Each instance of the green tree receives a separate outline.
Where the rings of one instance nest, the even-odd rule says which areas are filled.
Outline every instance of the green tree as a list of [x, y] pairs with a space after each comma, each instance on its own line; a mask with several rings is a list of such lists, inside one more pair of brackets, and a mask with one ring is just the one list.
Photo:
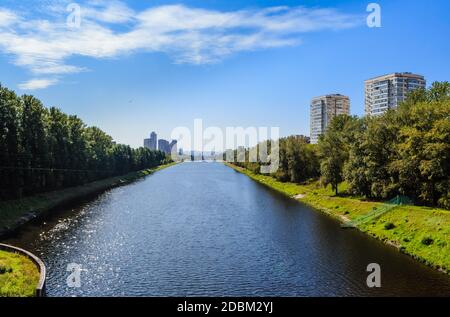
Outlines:
[[84, 122], [76, 116], [71, 115], [73, 116], [69, 116], [67, 121], [69, 132], [69, 138], [68, 151], [69, 157], [68, 168], [78, 171], [72, 174], [73, 185], [80, 185], [84, 183], [89, 179], [88, 172], [85, 171], [89, 168], [89, 154], [88, 143], [86, 135], [86, 126]]
[[0, 177], [2, 181], [0, 187], [0, 199], [5, 199], [11, 197], [21, 197], [21, 189], [20, 185], [21, 181], [20, 176], [23, 175], [13, 168], [20, 166], [19, 145], [20, 147], [19, 130], [19, 118], [21, 110], [21, 105], [20, 100], [15, 93], [5, 88], [0, 85]]
[[357, 131], [354, 131], [355, 135], [354, 141], [349, 144], [349, 159], [345, 166], [345, 179], [349, 185], [348, 189], [350, 193], [358, 195], [363, 195], [370, 198], [387, 199], [396, 190], [396, 186], [391, 177], [389, 169], [389, 165], [395, 157], [395, 151], [394, 147], [398, 131], [398, 128], [392, 118], [394, 112], [392, 111], [383, 116], [377, 117], [370, 117], [364, 118], [362, 123]]
[[446, 208], [450, 207], [449, 195], [450, 149], [450, 85], [446, 83], [435, 83], [426, 93], [426, 98], [418, 99], [411, 95], [400, 108], [398, 121], [400, 125], [398, 141], [395, 147], [397, 154], [396, 158], [390, 166], [392, 175], [397, 175], [399, 191], [429, 205], [440, 205]]
[[20, 130], [22, 147], [23, 151], [22, 158], [22, 166], [27, 169], [24, 173], [24, 185], [26, 194], [30, 194], [44, 191], [47, 186], [46, 181], [48, 177], [48, 173], [43, 170], [50, 167], [50, 153], [48, 150], [47, 128], [48, 124], [48, 113], [47, 109], [43, 107], [42, 103], [37, 99], [32, 96], [26, 95], [22, 97], [24, 107], [22, 114]]
[[319, 151], [319, 155], [321, 160], [320, 169], [322, 177], [322, 181], [325, 186], [331, 185], [333, 190], [338, 196], [338, 185], [344, 180], [344, 167], [349, 155], [349, 145], [354, 137], [353, 131], [358, 119], [356, 117], [352, 117], [345, 115], [338, 115], [330, 123], [325, 134], [320, 137], [318, 145]]
[[68, 167], [70, 160], [68, 147], [70, 143], [70, 135], [68, 123], [68, 116], [58, 109], [53, 107], [49, 109], [48, 136], [48, 147], [50, 158], [49, 167], [56, 170], [50, 173], [49, 187], [53, 188], [57, 188], [61, 187], [65, 184], [69, 186], [71, 185], [70, 178], [71, 175], [65, 175], [63, 172], [57, 171]]
[[287, 158], [287, 166], [288, 170], [287, 172], [290, 182], [300, 183], [312, 178], [319, 176], [319, 168], [318, 159], [315, 151], [313, 146], [309, 145], [303, 137], [299, 136], [292, 136], [285, 139], [285, 144], [286, 150], [285, 154]]

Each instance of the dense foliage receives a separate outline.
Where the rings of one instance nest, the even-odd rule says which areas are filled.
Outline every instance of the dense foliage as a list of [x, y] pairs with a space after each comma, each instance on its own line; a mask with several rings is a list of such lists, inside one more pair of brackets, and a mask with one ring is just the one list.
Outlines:
[[[282, 181], [301, 183], [320, 175], [323, 185], [331, 185], [337, 195], [339, 183], [346, 181], [348, 193], [373, 199], [386, 200], [401, 194], [407, 196], [419, 204], [434, 206], [450, 209], [450, 83], [433, 83], [432, 88], [413, 91], [397, 109], [391, 110], [380, 116], [359, 118], [347, 116], [339, 116], [333, 119], [326, 132], [320, 139], [318, 145], [308, 145], [302, 137], [291, 137], [280, 140], [280, 169], [273, 176]], [[260, 163], [238, 163], [239, 166], [248, 168], [258, 173]]]
[[[350, 143], [348, 154], [349, 158], [346, 162], [343, 170], [344, 178], [349, 184], [349, 189], [351, 193], [377, 199], [387, 199], [399, 194], [408, 196], [418, 203], [450, 209], [450, 83], [436, 83], [428, 90], [416, 90], [395, 110], [390, 111], [379, 117], [358, 119], [361, 128], [347, 132], [354, 135], [354, 142]], [[334, 133], [331, 129], [328, 133]]]
[[160, 165], [166, 160], [165, 154], [158, 151], [151, 151], [145, 148], [133, 149], [129, 146], [114, 143], [111, 137], [97, 127], [88, 127], [76, 116], [66, 114], [56, 108], [46, 109], [39, 100], [31, 96], [18, 96], [12, 91], [0, 86], [0, 200], [12, 199], [66, 187], [79, 185], [96, 180]]
[[[277, 179], [284, 182], [288, 182], [301, 183], [316, 178], [320, 175], [320, 164], [317, 151], [314, 145], [309, 144], [306, 137], [300, 136], [290, 136], [290, 137], [279, 139], [279, 149], [280, 157], [278, 170], [273, 176]], [[235, 151], [236, 165], [246, 168], [256, 173], [260, 173], [261, 162], [260, 157], [257, 162], [252, 162], [249, 160], [250, 154], [254, 149], [246, 149], [245, 160], [239, 160], [239, 151]], [[265, 145], [269, 153], [271, 148], [270, 143]], [[259, 148], [260, 144], [255, 152], [259, 154]]]

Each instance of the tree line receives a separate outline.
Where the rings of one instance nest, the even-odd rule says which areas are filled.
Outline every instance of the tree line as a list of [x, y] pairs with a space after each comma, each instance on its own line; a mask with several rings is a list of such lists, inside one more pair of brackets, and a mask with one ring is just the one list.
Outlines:
[[[300, 183], [319, 178], [324, 186], [330, 185], [338, 195], [338, 185], [343, 182], [347, 183], [347, 193], [353, 195], [376, 200], [387, 200], [399, 195], [405, 195], [419, 204], [450, 209], [450, 84], [446, 82], [436, 82], [428, 89], [413, 90], [398, 107], [378, 116], [368, 116], [361, 118], [343, 115], [335, 117], [330, 124], [325, 134], [321, 136], [317, 145], [308, 144], [304, 137], [296, 136], [280, 139], [280, 168], [272, 176], [281, 181]], [[261, 163], [251, 163], [247, 161], [235, 164], [258, 173]]]
[[157, 166], [169, 161], [164, 153], [143, 148], [134, 149], [127, 145], [116, 144], [111, 137], [97, 127], [88, 127], [81, 119], [74, 115], [67, 115], [56, 107], [46, 108], [37, 98], [28, 95], [18, 96], [12, 91], [0, 85], [0, 200], [18, 199], [22, 197], [72, 186], [76, 186], [97, 180]]
[[[280, 181], [285, 182], [301, 183], [318, 178], [320, 175], [320, 165], [318, 159], [317, 150], [315, 145], [309, 144], [309, 139], [304, 136], [289, 136], [278, 140], [279, 156], [279, 167], [277, 171], [271, 175]], [[241, 147], [231, 153], [235, 165], [246, 168], [255, 173], [260, 173], [262, 161], [267, 161], [272, 145], [270, 141], [259, 143], [255, 148], [250, 149]], [[264, 146], [265, 158], [260, 158], [260, 146]], [[227, 160], [226, 153], [224, 153], [224, 160]]]

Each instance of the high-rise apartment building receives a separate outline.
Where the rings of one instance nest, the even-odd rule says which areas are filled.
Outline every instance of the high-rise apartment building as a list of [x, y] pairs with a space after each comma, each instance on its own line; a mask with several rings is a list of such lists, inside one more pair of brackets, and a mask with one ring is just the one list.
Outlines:
[[144, 147], [145, 147], [151, 150], [157, 150], [157, 134], [154, 132], [152, 132], [149, 139], [144, 139]]
[[426, 87], [426, 82], [423, 76], [410, 73], [394, 73], [370, 79], [365, 81], [365, 109], [366, 115], [380, 115], [384, 113], [389, 109], [394, 109], [404, 100], [409, 92], [415, 89]]
[[334, 117], [343, 114], [350, 115], [350, 101], [349, 97], [339, 94], [332, 94], [318, 97], [312, 99], [310, 111], [310, 138], [312, 144], [316, 144], [318, 142], [319, 136], [325, 133], [327, 127], [331, 121]]
[[170, 154], [170, 144], [167, 140], [161, 139], [159, 140], [158, 141], [158, 150], [167, 154]]

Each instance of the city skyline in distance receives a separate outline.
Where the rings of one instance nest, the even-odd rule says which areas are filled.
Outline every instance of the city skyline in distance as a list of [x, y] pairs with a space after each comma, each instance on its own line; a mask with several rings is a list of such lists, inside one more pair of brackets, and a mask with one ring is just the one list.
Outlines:
[[[0, 42], [0, 66], [4, 75], [1, 79], [2, 84], [20, 93], [34, 94], [48, 105], [60, 107], [63, 111], [78, 115], [90, 125], [97, 125], [115, 138], [116, 142], [142, 147], [142, 139], [152, 130], [158, 131], [161, 138], [170, 140], [170, 133], [176, 126], [190, 126], [195, 118], [202, 118], [207, 126], [225, 127], [230, 126], [279, 126], [281, 136], [296, 134], [310, 135], [309, 109], [311, 97], [340, 92], [351, 99], [351, 114], [364, 116], [364, 80], [392, 72], [410, 72], [420, 74], [426, 78], [428, 87], [434, 81], [444, 80], [450, 70], [446, 58], [450, 50], [444, 34], [450, 23], [445, 17], [449, 4], [445, 1], [437, 1], [432, 4], [379, 1], [382, 11], [382, 28], [369, 28], [363, 23], [335, 30], [327, 29], [304, 32], [294, 37], [300, 42], [291, 45], [236, 52], [217, 61], [201, 64], [176, 62], [171, 55], [164, 52], [140, 52], [108, 58], [73, 55], [68, 63], [86, 69], [82, 72], [58, 76], [58, 83], [41, 90], [22, 90], [20, 85], [34, 76], [32, 70], [13, 64], [14, 55]], [[351, 1], [281, 1], [279, 5], [286, 5], [292, 10], [301, 4], [308, 8], [332, 8], [342, 16], [365, 17], [367, 3]], [[208, 12], [239, 12], [243, 10], [263, 10], [270, 8], [259, 1], [236, 2], [218, 1], [213, 4], [204, 4], [198, 1], [179, 2], [189, 9], [201, 8]], [[133, 1], [120, 2], [135, 12], [141, 13], [150, 6]], [[24, 8], [11, 1], [5, 1], [0, 5], [0, 9], [7, 9], [11, 12], [19, 12]], [[39, 18], [39, 12], [26, 17], [31, 20]], [[434, 16], [433, 21], [425, 20], [425, 16]], [[161, 5], [171, 4], [162, 0]], [[0, 25], [0, 33], [6, 32]], [[409, 30], [414, 30], [412, 37]]]

